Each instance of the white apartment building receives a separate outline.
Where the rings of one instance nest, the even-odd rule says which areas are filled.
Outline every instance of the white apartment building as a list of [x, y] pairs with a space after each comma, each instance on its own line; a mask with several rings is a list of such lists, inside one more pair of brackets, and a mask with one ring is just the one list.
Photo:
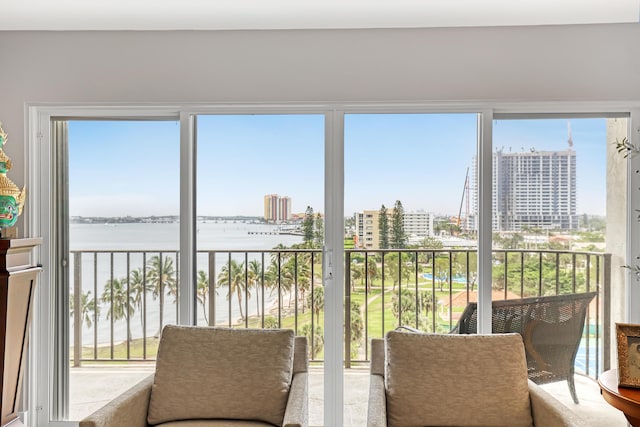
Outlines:
[[375, 210], [365, 210], [367, 211], [357, 212], [354, 214], [356, 231], [355, 232], [355, 247], [366, 249], [375, 249], [379, 248], [379, 230], [378, 226], [379, 222], [379, 211]]
[[[356, 231], [355, 233], [357, 241], [355, 242], [356, 248], [371, 249], [376, 249], [380, 248], [379, 218], [379, 210], [366, 210], [354, 213]], [[409, 243], [417, 243], [426, 237], [434, 235], [433, 226], [434, 214], [422, 210], [417, 211], [405, 212], [403, 220], [405, 233], [409, 240]], [[388, 209], [387, 214], [389, 218], [389, 227], [391, 228], [393, 209]]]
[[434, 214], [422, 210], [405, 212], [403, 220], [405, 232], [409, 240], [409, 244], [420, 241], [426, 237], [432, 236], [435, 234], [433, 225], [434, 219]]

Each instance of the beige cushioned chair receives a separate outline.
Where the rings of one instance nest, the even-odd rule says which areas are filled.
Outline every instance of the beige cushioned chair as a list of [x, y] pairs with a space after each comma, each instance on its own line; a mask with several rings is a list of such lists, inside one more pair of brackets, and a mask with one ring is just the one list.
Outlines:
[[554, 398], [527, 378], [527, 364], [522, 337], [518, 334], [474, 335], [458, 335], [426, 334], [401, 331], [390, 331], [384, 339], [372, 339], [370, 390], [368, 412], [368, 427], [449, 426], [498, 426], [521, 427], [538, 426], [549, 427], [570, 426], [583, 427], [589, 425]]
[[303, 427], [308, 425], [308, 362], [306, 337], [294, 337], [293, 331], [281, 329], [233, 329], [202, 327], [188, 327], [167, 325], [163, 330], [158, 351], [155, 373], [79, 423], [81, 427], [146, 427], [151, 426], [174, 427], [261, 427], [270, 426]]

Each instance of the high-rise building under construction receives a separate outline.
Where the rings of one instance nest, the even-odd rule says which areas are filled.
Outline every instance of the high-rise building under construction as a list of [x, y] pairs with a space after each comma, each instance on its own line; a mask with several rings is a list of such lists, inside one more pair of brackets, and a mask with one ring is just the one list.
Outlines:
[[[537, 151], [533, 149], [528, 152], [506, 153], [500, 150], [493, 154], [493, 178], [492, 182], [493, 198], [492, 203], [493, 211], [492, 222], [494, 231], [519, 231], [525, 228], [554, 229], [572, 230], [578, 228], [578, 217], [576, 211], [576, 152], [570, 147], [563, 151]], [[477, 214], [477, 192], [478, 188], [477, 177], [477, 159], [474, 159], [474, 169], [472, 191], [476, 197], [472, 198], [474, 206], [473, 212]], [[477, 230], [477, 221], [471, 226]]]

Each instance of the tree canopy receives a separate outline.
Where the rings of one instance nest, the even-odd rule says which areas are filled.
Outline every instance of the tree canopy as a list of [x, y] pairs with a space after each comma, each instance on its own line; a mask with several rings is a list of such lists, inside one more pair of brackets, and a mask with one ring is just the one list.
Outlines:
[[389, 249], [389, 229], [388, 214], [387, 209], [383, 203], [379, 212], [378, 228], [379, 226], [379, 247], [382, 249]]
[[395, 203], [394, 210], [392, 216], [391, 241], [391, 246], [395, 249], [399, 249], [406, 248], [407, 242], [407, 238], [404, 227], [404, 210], [401, 201], [397, 200]]
[[315, 235], [314, 228], [314, 212], [312, 206], [307, 206], [302, 224], [303, 234], [303, 239], [305, 246], [309, 247], [313, 244]]

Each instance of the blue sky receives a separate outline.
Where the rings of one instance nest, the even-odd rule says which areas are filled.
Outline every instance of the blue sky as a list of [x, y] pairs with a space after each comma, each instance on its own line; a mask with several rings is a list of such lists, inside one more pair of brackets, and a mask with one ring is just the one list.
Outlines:
[[[379, 209], [382, 203], [391, 208], [396, 200], [401, 200], [406, 210], [423, 210], [455, 216], [459, 210], [466, 173], [476, 152], [476, 116], [472, 114], [367, 114], [345, 116], [345, 214], [350, 215], [356, 210]], [[262, 215], [263, 195], [272, 193], [292, 197], [293, 212], [303, 212], [309, 204], [317, 212], [324, 212], [324, 123], [321, 115], [220, 115], [198, 117], [197, 199], [199, 215]], [[69, 128], [70, 188], [70, 215], [75, 216], [117, 216], [176, 215], [179, 207], [179, 127], [178, 122], [148, 121], [72, 121]], [[605, 146], [606, 124], [604, 119], [571, 119], [572, 137], [577, 155], [577, 187], [578, 213], [605, 214]], [[513, 152], [536, 150], [566, 150], [568, 135], [566, 119], [503, 121], [494, 122], [494, 147]]]

